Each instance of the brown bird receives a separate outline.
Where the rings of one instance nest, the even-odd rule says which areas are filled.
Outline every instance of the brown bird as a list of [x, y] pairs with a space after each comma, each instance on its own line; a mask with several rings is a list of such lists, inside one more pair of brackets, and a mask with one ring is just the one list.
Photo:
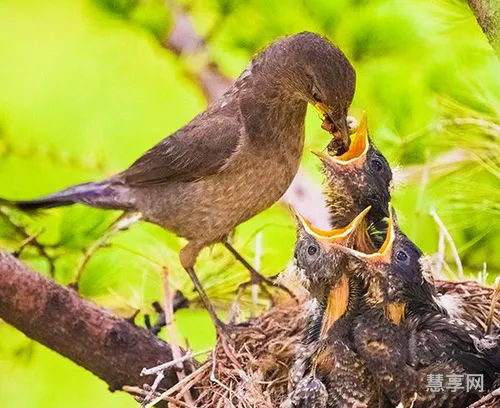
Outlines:
[[370, 236], [359, 236], [363, 240], [355, 245], [359, 250], [367, 253], [375, 250], [380, 246], [383, 238], [379, 231], [385, 231], [385, 225], [382, 220], [388, 216], [387, 208], [391, 198], [390, 193], [392, 177], [392, 172], [388, 162], [382, 154], [374, 145], [369, 136], [366, 114], [363, 114], [356, 132], [352, 136], [352, 141], [348, 151], [341, 155], [336, 156], [325, 152], [313, 152], [321, 159], [325, 178], [324, 187], [327, 198], [327, 204], [331, 217], [331, 223], [334, 228], [346, 224], [365, 208], [371, 205], [371, 209], [366, 218], [367, 230]]
[[364, 290], [359, 279], [349, 273], [349, 257], [333, 245], [348, 245], [353, 243], [364, 218], [370, 209], [369, 206], [346, 227], [329, 231], [323, 231], [313, 227], [306, 220], [299, 216], [298, 238], [295, 251], [296, 264], [312, 296], [310, 319], [303, 341], [298, 350], [289, 378], [289, 396], [281, 407], [309, 407], [313, 408], [355, 406], [373, 406], [380, 396], [374, 380], [364, 364], [355, 352], [350, 335], [350, 327], [359, 309]]
[[180, 252], [181, 264], [189, 274], [206, 307], [218, 327], [223, 327], [205, 293], [194, 271], [195, 259], [202, 248], [221, 241], [249, 270], [253, 281], [262, 282], [263, 278], [248, 264], [225, 239], [235, 227], [269, 207], [283, 195], [296, 174], [302, 154], [304, 141], [304, 121], [308, 102], [323, 112], [325, 122], [334, 134], [341, 154], [348, 148], [349, 138], [346, 117], [355, 90], [355, 72], [344, 54], [324, 37], [310, 32], [305, 32], [277, 40], [255, 56], [246, 69], [221, 99], [209, 105], [206, 111], [149, 150], [126, 170], [104, 181], [81, 184], [36, 200], [16, 202], [19, 208], [26, 209], [49, 208], [79, 203], [94, 207], [140, 213], [144, 219], [174, 232], [190, 241]]

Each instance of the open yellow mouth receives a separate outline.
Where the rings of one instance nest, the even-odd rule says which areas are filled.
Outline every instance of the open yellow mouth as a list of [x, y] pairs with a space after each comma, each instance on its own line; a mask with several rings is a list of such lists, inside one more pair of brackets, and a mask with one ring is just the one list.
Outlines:
[[368, 139], [368, 135], [367, 118], [366, 113], [363, 113], [358, 127], [356, 131], [352, 137], [351, 144], [349, 150], [345, 153], [339, 156], [332, 158], [340, 162], [347, 162], [365, 155], [368, 149], [369, 143]]
[[344, 252], [357, 258], [369, 265], [373, 265], [379, 263], [385, 263], [387, 264], [391, 262], [392, 253], [395, 237], [394, 224], [392, 210], [390, 203], [388, 208], [389, 216], [386, 236], [383, 244], [376, 252], [372, 253], [366, 253], [347, 247], [338, 246], [338, 248]]
[[346, 227], [329, 230], [322, 230], [313, 226], [309, 221], [297, 213], [296, 215], [300, 223], [301, 223], [307, 234], [311, 235], [321, 243], [323, 243], [327, 245], [333, 243], [345, 243], [350, 236], [356, 231], [372, 207], [368, 206], [351, 221]]
[[[377, 252], [367, 254], [354, 249], [339, 245], [336, 246], [344, 252], [353, 256], [365, 262], [368, 266], [368, 270], [376, 271], [378, 268], [375, 264], [387, 264], [391, 263], [392, 253], [395, 237], [394, 223], [392, 209], [389, 204], [389, 217], [386, 237], [383, 244]], [[405, 303], [395, 302], [387, 302], [384, 306], [386, 316], [397, 325], [405, 319], [406, 307]]]
[[341, 317], [345, 314], [348, 307], [349, 295], [349, 279], [346, 274], [342, 274], [336, 286], [332, 288], [328, 296], [327, 302], [320, 333], [320, 339], [323, 339], [327, 337], [330, 327]]
[[316, 155], [326, 164], [330, 163], [340, 165], [361, 165], [364, 163], [369, 146], [367, 119], [366, 113], [363, 113], [358, 127], [355, 133], [351, 137], [351, 141], [349, 149], [343, 154], [339, 156], [334, 156], [324, 152], [312, 151]]

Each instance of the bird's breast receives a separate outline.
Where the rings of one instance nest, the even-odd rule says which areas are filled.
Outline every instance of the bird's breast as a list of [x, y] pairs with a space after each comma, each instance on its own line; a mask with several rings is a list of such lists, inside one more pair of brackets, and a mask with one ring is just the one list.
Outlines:
[[274, 143], [258, 146], [249, 145], [243, 146], [222, 172], [187, 183], [179, 182], [155, 188], [143, 197], [149, 201], [141, 205], [141, 209], [147, 219], [190, 240], [196, 240], [206, 245], [216, 242], [232, 231], [239, 224], [251, 218], [269, 207], [279, 200], [291, 183], [298, 169], [303, 145], [303, 137], [298, 133], [296, 139], [287, 145]]

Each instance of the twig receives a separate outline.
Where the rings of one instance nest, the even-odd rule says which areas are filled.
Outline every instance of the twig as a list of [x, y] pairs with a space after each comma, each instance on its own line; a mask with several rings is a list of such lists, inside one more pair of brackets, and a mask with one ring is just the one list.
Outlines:
[[167, 397], [180, 390], [187, 383], [195, 378], [197, 378], [203, 374], [209, 366], [209, 362], [204, 364], [183, 379], [160, 395], [154, 399], [148, 404], [146, 408], [153, 406]]
[[498, 1], [494, 0], [468, 0], [467, 2], [474, 14], [478, 23], [498, 57], [500, 57], [500, 11], [498, 5]]
[[[254, 268], [255, 270], [260, 273], [261, 266], [262, 250], [262, 232], [259, 232], [255, 238], [255, 245]], [[258, 301], [259, 284], [253, 283], [251, 288], [252, 298], [252, 302], [250, 312], [250, 316], [255, 318]]]
[[444, 235], [450, 246], [457, 268], [458, 272], [459, 279], [464, 279], [464, 275], [463, 268], [459, 254], [452, 237], [444, 224], [438, 215], [435, 209], [431, 208], [430, 214], [434, 219], [440, 230]]
[[139, 396], [143, 396], [147, 395], [147, 390], [146, 392], [143, 388], [136, 386], [130, 386], [126, 385], [122, 387], [122, 390], [130, 394], [134, 394]]
[[117, 218], [117, 219], [100, 238], [95, 241], [85, 252], [84, 255], [76, 269], [74, 282], [71, 286], [77, 290], [78, 289], [82, 274], [85, 267], [91, 259], [92, 255], [100, 249], [105, 247], [110, 238], [120, 231], [128, 229], [133, 224], [142, 218], [142, 213], [124, 213]]
[[491, 330], [495, 312], [496, 306], [497, 303], [500, 298], [500, 277], [497, 277], [495, 284], [495, 289], [492, 295], [490, 307], [486, 321], [486, 334], [492, 333], [491, 332]]
[[14, 256], [19, 257], [26, 246], [30, 245], [33, 241], [34, 242], [41, 233], [42, 232], [40, 232], [32, 234], [24, 239], [20, 244], [18, 248], [13, 254]]
[[239, 306], [239, 301], [244, 291], [245, 287], [241, 284], [238, 288], [237, 292], [232, 303], [228, 317], [228, 324], [235, 324], [240, 315], [241, 310]]
[[229, 393], [229, 402], [231, 399], [232, 390], [224, 384], [218, 380], [218, 379], [215, 372], [216, 370], [217, 359], [216, 356], [216, 351], [215, 351], [212, 356], [212, 361], [210, 375], [210, 381], [218, 385]]
[[55, 267], [54, 262], [56, 257], [49, 255], [46, 250], [45, 246], [40, 243], [37, 238], [41, 231], [36, 234], [32, 234], [28, 233], [25, 227], [21, 225], [17, 225], [10, 217], [8, 213], [0, 205], [0, 214], [3, 215], [6, 220], [24, 239], [19, 248], [15, 251], [13, 255], [17, 257], [21, 255], [21, 253], [28, 244], [34, 247], [42, 257], [46, 259], [49, 265], [49, 273], [53, 278], [55, 271]]
[[[182, 362], [183, 362], [189, 359], [182, 355], [179, 344], [177, 332], [173, 316], [173, 298], [170, 287], [169, 271], [167, 267], [163, 266], [161, 274], [163, 285], [164, 298], [163, 302], [164, 304], [163, 309], [165, 316], [166, 327], [172, 351], [172, 361], [165, 363], [166, 367], [175, 366], [176, 374], [179, 382], [183, 380], [186, 376]], [[156, 378], [151, 387], [151, 390], [142, 402], [141, 407], [147, 407], [151, 406], [150, 402], [157, 390], [158, 386], [163, 378], [164, 374], [163, 373], [164, 369], [160, 368], [161, 365], [148, 370], [148, 371], [156, 373]], [[181, 396], [188, 406], [195, 406], [189, 390], [186, 390]]]
[[445, 247], [445, 236], [442, 230], [440, 228], [439, 233], [438, 248], [438, 252], [436, 255], [436, 267], [435, 276], [439, 279], [443, 278], [442, 277], [442, 271], [444, 259]]
[[207, 354], [212, 350], [210, 348], [205, 350], [199, 351], [194, 353], [189, 350], [187, 353], [175, 360], [172, 360], [154, 367], [148, 368], [143, 368], [140, 375], [153, 375], [157, 373], [173, 366], [178, 364], [195, 357], [200, 355]]
[[496, 397], [500, 396], [500, 387], [499, 387], [477, 401], [467, 407], [470, 408], [479, 408], [485, 405], [482, 405], [489, 401]]
[[488, 274], [487, 269], [487, 263], [485, 262], [483, 262], [483, 267], [481, 271], [479, 271], [478, 276], [478, 282], [484, 285], [488, 284], [487, 283], [487, 278]]
[[[141, 403], [141, 407], [144, 408], [148, 407], [150, 402], [153, 398], [154, 396], [158, 394], [156, 390], [157, 390], [160, 383], [164, 378], [163, 370], [162, 370], [158, 372], [157, 373], [152, 385], [149, 387], [149, 390], [146, 395], [143, 399]], [[172, 360], [175, 361], [177, 360]]]

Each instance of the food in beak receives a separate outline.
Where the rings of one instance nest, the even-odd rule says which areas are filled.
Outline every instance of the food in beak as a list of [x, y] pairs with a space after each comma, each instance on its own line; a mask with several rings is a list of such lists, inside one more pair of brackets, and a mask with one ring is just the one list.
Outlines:
[[355, 133], [351, 136], [352, 140], [350, 142], [349, 148], [340, 155], [337, 149], [338, 140], [334, 137], [327, 147], [328, 153], [313, 151], [322, 161], [325, 165], [342, 166], [362, 166], [365, 161], [369, 146], [368, 131], [366, 114], [363, 114]]
[[328, 146], [328, 150], [331, 154], [338, 155], [343, 154], [349, 150], [350, 141], [347, 123], [347, 118], [344, 119], [344, 123], [338, 123], [332, 119], [332, 110], [322, 103], [316, 103], [314, 106], [323, 117], [321, 128], [332, 135], [332, 139]]

